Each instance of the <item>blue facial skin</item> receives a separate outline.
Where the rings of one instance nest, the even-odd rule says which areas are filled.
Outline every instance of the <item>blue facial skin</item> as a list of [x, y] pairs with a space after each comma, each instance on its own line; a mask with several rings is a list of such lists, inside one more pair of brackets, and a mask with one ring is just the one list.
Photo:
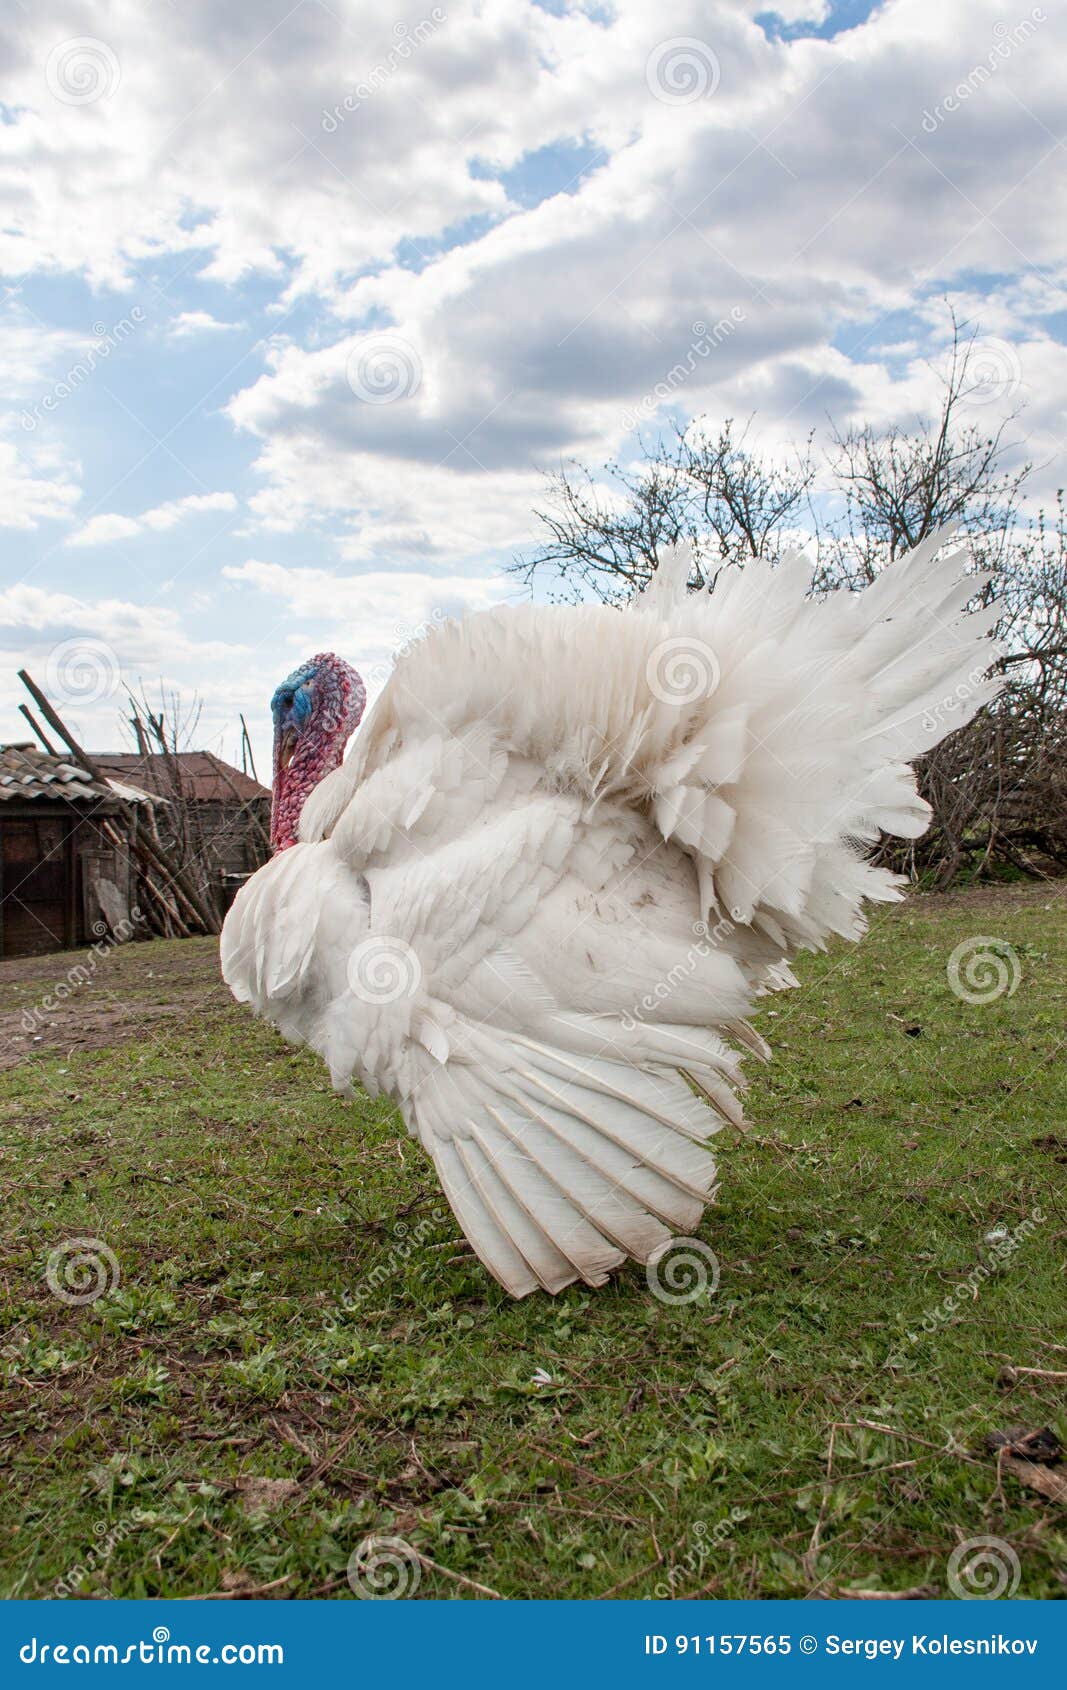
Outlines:
[[298, 735], [312, 712], [311, 682], [317, 671], [317, 666], [312, 663], [305, 663], [293, 672], [276, 690], [271, 701], [271, 706], [276, 740], [278, 744], [286, 734]]

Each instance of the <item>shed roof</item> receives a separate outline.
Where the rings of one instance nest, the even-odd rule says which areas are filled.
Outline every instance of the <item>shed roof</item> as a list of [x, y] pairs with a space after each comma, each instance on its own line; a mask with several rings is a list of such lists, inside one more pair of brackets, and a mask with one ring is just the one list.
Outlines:
[[153, 796], [138, 786], [109, 778], [104, 782], [95, 781], [77, 764], [39, 749], [31, 742], [0, 745], [0, 802], [44, 799], [72, 803], [116, 804], [120, 800], [137, 803], [153, 803]]
[[213, 801], [225, 804], [246, 803], [254, 799], [270, 800], [270, 789], [209, 751], [186, 751], [173, 754], [93, 753], [93, 761], [110, 776], [122, 780], [131, 780], [149, 792], [165, 797], [176, 797], [176, 781], [181, 794], [196, 801]]

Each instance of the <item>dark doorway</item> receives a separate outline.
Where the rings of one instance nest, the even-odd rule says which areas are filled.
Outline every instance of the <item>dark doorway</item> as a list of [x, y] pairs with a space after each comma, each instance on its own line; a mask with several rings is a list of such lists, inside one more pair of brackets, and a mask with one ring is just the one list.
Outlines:
[[75, 904], [73, 834], [70, 824], [55, 815], [38, 818], [4, 818], [0, 826], [0, 956], [32, 955], [70, 947], [76, 942], [74, 919]]

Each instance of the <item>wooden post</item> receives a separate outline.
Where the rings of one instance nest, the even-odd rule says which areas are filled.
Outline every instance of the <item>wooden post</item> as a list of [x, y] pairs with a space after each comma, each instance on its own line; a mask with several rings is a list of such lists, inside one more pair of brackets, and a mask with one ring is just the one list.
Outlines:
[[32, 730], [40, 741], [45, 751], [50, 755], [59, 756], [60, 754], [48, 739], [36, 718], [25, 703], [19, 703], [19, 709], [29, 724]]
[[244, 715], [240, 712], [240, 718], [242, 733], [242, 760], [247, 772], [250, 771], [252, 778], [258, 780], [249, 733]]
[[146, 760], [151, 753], [140, 716], [135, 707], [135, 712], [131, 719], [135, 734], [140, 754]]

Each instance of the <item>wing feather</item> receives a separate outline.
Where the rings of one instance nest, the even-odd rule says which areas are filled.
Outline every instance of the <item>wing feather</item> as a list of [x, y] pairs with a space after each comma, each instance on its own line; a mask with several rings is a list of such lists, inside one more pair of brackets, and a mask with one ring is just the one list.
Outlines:
[[[862, 860], [880, 829], [915, 838], [929, 821], [909, 761], [995, 696], [987, 635], [997, 608], [966, 609], [986, 583], [935, 534], [861, 593], [814, 600], [800, 555], [721, 572], [712, 592], [688, 592], [694, 560], [679, 546], [629, 613], [598, 606], [504, 608], [441, 627], [403, 656], [345, 764], [312, 795], [301, 822], [301, 844], [267, 866], [238, 897], [223, 932], [223, 969], [236, 994], [323, 1053], [339, 1086], [356, 1079], [393, 1097], [436, 1166], [447, 1198], [484, 1266], [516, 1297], [581, 1281], [595, 1286], [628, 1257], [647, 1263], [675, 1232], [692, 1232], [716, 1187], [710, 1140], [725, 1120], [741, 1125], [739, 1060], [728, 1039], [765, 1058], [768, 1049], [744, 1019], [755, 995], [796, 985], [787, 960], [796, 949], [863, 932], [863, 902], [899, 897], [896, 878]], [[392, 948], [404, 961], [397, 991], [367, 990], [351, 958], [363, 946]]]

